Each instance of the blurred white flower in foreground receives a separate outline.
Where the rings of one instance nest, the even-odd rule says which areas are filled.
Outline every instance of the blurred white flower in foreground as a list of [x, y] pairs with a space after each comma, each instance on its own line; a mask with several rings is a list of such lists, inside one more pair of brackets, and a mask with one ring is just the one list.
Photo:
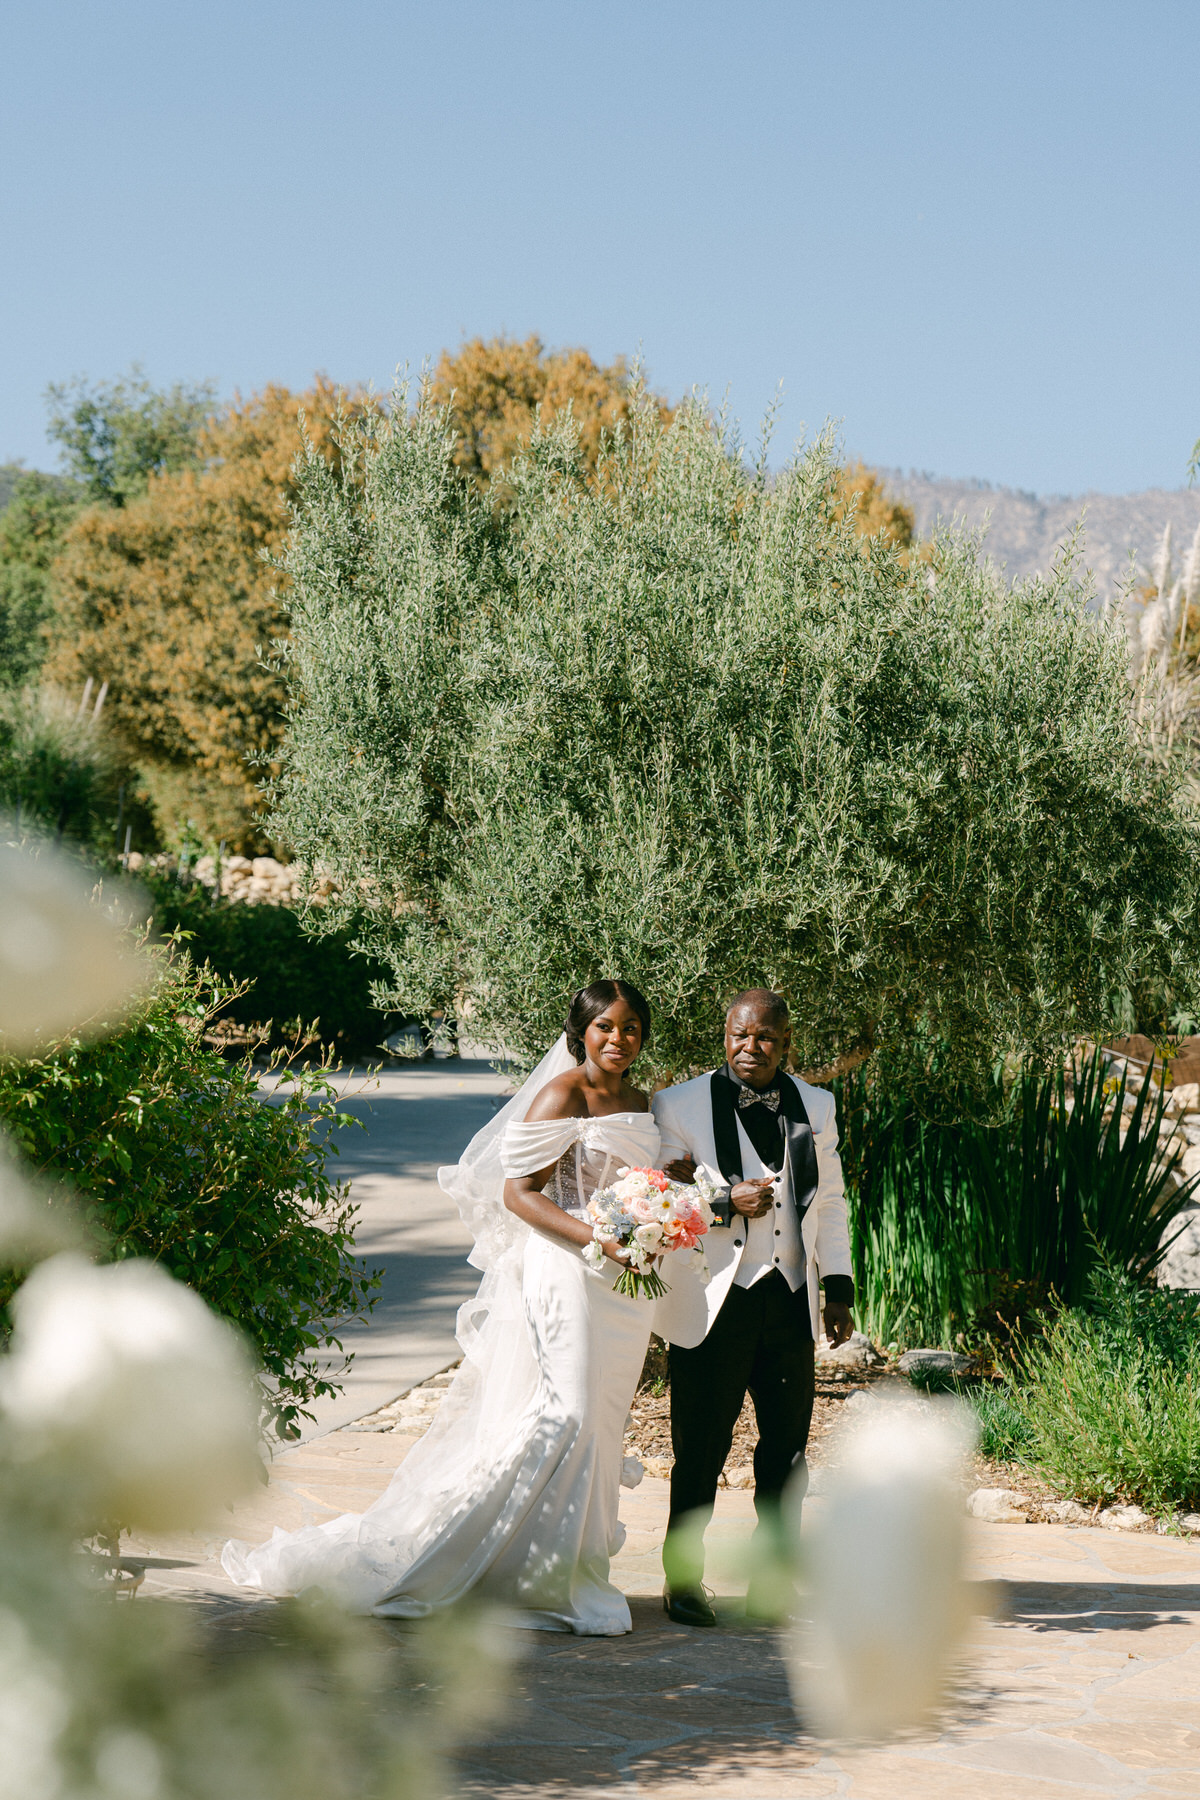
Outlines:
[[0, 843], [0, 1051], [23, 1056], [94, 1020], [113, 1023], [145, 986], [152, 972], [150, 959], [131, 948], [126, 934], [134, 916], [123, 899], [124, 916], [116, 916], [94, 899], [90, 885], [68, 859], [41, 845], [35, 852]]
[[9, 1266], [20, 1266], [78, 1243], [81, 1233], [78, 1223], [63, 1204], [54, 1207], [25, 1180], [5, 1141], [0, 1137], [0, 1258]]
[[806, 1725], [823, 1735], [844, 1740], [877, 1739], [919, 1722], [938, 1702], [970, 1615], [964, 1580], [965, 1523], [960, 1471], [974, 1436], [963, 1409], [954, 1403], [875, 1403], [841, 1435], [841, 1457], [816, 1503], [806, 1512], [803, 1549], [808, 1621], [789, 1638], [789, 1665], [798, 1708]]
[[33, 1646], [21, 1620], [11, 1611], [0, 1610], [0, 1800], [55, 1800], [64, 1791], [57, 1750], [70, 1713], [58, 1669]]
[[15, 1431], [17, 1454], [57, 1462], [88, 1484], [83, 1498], [95, 1517], [155, 1531], [198, 1524], [252, 1486], [257, 1476], [257, 1407], [250, 1363], [234, 1331], [212, 1313], [199, 1297], [152, 1262], [133, 1260], [98, 1268], [76, 1254], [55, 1256], [33, 1271], [12, 1301], [14, 1328], [10, 1353], [0, 1367], [0, 1407]]

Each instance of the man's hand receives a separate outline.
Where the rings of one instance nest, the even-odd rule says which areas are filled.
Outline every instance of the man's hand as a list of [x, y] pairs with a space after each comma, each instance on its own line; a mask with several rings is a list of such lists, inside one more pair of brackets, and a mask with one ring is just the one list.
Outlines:
[[695, 1160], [690, 1154], [663, 1165], [663, 1172], [672, 1180], [689, 1186], [694, 1180], [696, 1165]]
[[752, 1219], [764, 1216], [772, 1208], [775, 1193], [774, 1182], [769, 1179], [743, 1181], [734, 1185], [730, 1193], [730, 1200], [735, 1212]]
[[849, 1306], [843, 1303], [830, 1301], [826, 1303], [824, 1310], [825, 1331], [831, 1348], [836, 1348], [850, 1339], [854, 1329], [853, 1315]]

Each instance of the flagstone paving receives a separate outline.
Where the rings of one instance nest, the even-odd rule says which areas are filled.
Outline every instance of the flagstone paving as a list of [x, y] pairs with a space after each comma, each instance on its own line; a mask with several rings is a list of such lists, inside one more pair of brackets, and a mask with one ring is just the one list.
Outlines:
[[[753, 1522], [751, 1496], [735, 1489], [720, 1493], [709, 1553], [724, 1623], [716, 1632], [673, 1626], [661, 1612], [659, 1555], [668, 1485], [650, 1477], [621, 1500], [629, 1537], [614, 1572], [631, 1601], [635, 1630], [626, 1638], [595, 1641], [525, 1631], [507, 1634], [514, 1661], [508, 1709], [458, 1758], [462, 1792], [472, 1800], [564, 1800], [569, 1793], [595, 1800], [788, 1800], [824, 1796], [861, 1800], [1138, 1800], [1155, 1796], [1200, 1796], [1200, 1541], [1046, 1524], [971, 1524], [973, 1579], [992, 1615], [980, 1624], [953, 1698], [938, 1724], [883, 1747], [845, 1748], [808, 1736], [792, 1705], [779, 1633], [739, 1618], [737, 1561]], [[266, 1488], [230, 1518], [229, 1534], [260, 1541], [276, 1523], [288, 1528], [366, 1506], [382, 1489], [413, 1440], [391, 1433], [342, 1430], [281, 1453]], [[151, 1559], [143, 1593], [202, 1600], [215, 1618], [263, 1605], [232, 1588], [216, 1562], [220, 1539], [211, 1535], [131, 1546]], [[420, 1637], [408, 1627], [379, 1625], [406, 1650]]]

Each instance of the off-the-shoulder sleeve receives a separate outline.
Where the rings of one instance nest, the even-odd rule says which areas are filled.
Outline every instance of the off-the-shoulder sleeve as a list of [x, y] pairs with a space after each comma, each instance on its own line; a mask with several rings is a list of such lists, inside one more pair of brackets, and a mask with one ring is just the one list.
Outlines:
[[536, 1172], [553, 1164], [576, 1142], [588, 1121], [576, 1117], [532, 1122], [525, 1121], [511, 1123], [505, 1131], [499, 1151], [505, 1176], [515, 1177]]

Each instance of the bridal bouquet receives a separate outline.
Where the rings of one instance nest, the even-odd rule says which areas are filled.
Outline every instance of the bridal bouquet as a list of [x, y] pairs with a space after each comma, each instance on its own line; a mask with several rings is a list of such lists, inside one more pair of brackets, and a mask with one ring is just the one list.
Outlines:
[[586, 1207], [593, 1224], [593, 1240], [582, 1253], [592, 1268], [601, 1269], [605, 1256], [600, 1240], [615, 1241], [629, 1252], [631, 1264], [615, 1283], [615, 1290], [633, 1297], [659, 1298], [668, 1288], [652, 1265], [652, 1259], [675, 1250], [689, 1249], [700, 1257], [702, 1277], [707, 1282], [709, 1272], [701, 1240], [712, 1222], [711, 1190], [703, 1179], [693, 1184], [678, 1183], [657, 1169], [625, 1168], [613, 1185], [596, 1191]]

